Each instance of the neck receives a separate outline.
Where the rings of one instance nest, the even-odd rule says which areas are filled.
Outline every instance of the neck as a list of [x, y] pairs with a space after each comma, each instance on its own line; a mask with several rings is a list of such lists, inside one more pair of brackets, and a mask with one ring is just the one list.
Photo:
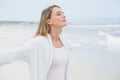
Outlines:
[[56, 41], [59, 40], [59, 36], [62, 30], [63, 29], [55, 28], [54, 28], [50, 27], [52, 28], [50, 34], [50, 35], [52, 39], [52, 40]]

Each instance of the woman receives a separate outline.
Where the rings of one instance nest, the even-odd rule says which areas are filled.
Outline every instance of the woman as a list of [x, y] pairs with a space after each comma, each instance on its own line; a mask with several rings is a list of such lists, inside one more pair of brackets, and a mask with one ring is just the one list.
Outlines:
[[69, 43], [61, 33], [62, 32], [62, 28], [67, 25], [65, 16], [63, 12], [60, 7], [56, 5], [53, 5], [43, 10], [41, 17], [40, 23], [34, 38], [26, 43], [27, 44], [22, 45], [22, 46], [12, 50], [5, 52], [4, 53], [0, 55], [0, 63], [1, 65], [5, 64], [18, 60], [22, 60], [26, 61], [29, 65], [32, 80], [67, 80], [67, 70], [69, 59], [68, 50], [70, 49], [70, 45]]

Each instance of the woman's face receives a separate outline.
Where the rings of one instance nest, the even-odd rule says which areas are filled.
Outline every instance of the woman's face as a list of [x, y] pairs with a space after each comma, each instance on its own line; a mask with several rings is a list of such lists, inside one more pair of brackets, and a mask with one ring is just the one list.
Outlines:
[[67, 25], [66, 18], [63, 12], [60, 8], [56, 7], [55, 6], [52, 10], [51, 18], [49, 19], [49, 23], [47, 24], [49, 24], [56, 27], [62, 27]]

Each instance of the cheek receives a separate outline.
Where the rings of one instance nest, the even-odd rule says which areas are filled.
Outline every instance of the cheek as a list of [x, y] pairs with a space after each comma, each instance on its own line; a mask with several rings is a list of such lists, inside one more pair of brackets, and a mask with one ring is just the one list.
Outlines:
[[56, 18], [53, 18], [52, 22], [55, 24], [56, 23], [62, 22], [60, 21], [62, 20], [58, 17], [54, 17]]

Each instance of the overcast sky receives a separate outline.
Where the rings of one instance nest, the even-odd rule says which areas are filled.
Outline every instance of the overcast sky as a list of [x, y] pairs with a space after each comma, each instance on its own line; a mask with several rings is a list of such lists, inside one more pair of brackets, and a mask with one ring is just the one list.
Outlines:
[[39, 21], [41, 11], [45, 8], [49, 6], [50, 5], [55, 4], [60, 5], [66, 16], [67, 16], [68, 20], [71, 19], [77, 19], [100, 18], [120, 18], [120, 0], [0, 0], [0, 20], [7, 20], [11, 21], [15, 20], [20, 21]]

